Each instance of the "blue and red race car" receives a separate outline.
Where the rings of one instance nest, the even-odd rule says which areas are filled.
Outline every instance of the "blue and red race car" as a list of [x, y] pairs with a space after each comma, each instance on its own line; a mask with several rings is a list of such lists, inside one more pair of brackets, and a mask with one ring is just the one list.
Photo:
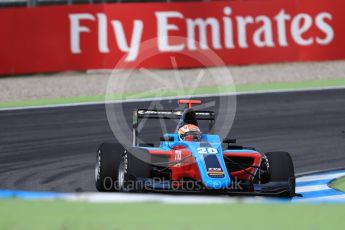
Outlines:
[[[213, 193], [239, 195], [262, 195], [291, 197], [295, 195], [295, 178], [293, 162], [289, 153], [285, 152], [271, 152], [262, 154], [253, 148], [247, 148], [237, 144], [235, 139], [226, 138], [222, 141], [219, 136], [212, 133], [216, 114], [212, 111], [194, 111], [191, 104], [201, 104], [199, 100], [179, 100], [179, 104], [188, 104], [188, 108], [183, 111], [177, 110], [157, 110], [139, 109], [134, 111], [133, 122], [133, 146], [123, 146], [119, 143], [104, 143], [98, 148], [95, 169], [95, 183], [98, 191], [147, 192], [178, 192], [187, 193], [191, 192], [202, 193]], [[156, 147], [151, 144], [137, 144], [138, 134], [137, 127], [142, 118], [151, 119], [179, 119], [178, 125], [174, 133], [166, 133], [160, 139], [160, 145]], [[197, 127], [199, 121], [207, 121], [209, 125], [209, 134], [197, 133], [197, 138], [185, 139], [181, 137], [180, 129], [186, 125]]]

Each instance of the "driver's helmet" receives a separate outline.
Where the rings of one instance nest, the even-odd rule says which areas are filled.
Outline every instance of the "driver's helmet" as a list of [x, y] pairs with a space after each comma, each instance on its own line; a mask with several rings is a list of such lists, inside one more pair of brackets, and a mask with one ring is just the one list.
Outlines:
[[178, 134], [181, 141], [200, 141], [201, 139], [201, 134], [202, 134], [198, 126], [190, 124], [187, 124], [178, 129]]

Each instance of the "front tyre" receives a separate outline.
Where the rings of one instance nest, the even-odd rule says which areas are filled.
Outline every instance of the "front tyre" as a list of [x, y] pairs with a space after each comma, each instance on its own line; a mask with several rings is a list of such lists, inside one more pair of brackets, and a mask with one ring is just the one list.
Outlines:
[[101, 192], [118, 191], [118, 168], [120, 163], [121, 157], [124, 151], [123, 147], [117, 143], [105, 143], [100, 146], [97, 152], [96, 156], [95, 173], [95, 185], [97, 190]]
[[269, 153], [265, 153], [265, 155], [267, 159], [267, 164], [270, 180], [272, 182], [288, 182], [289, 186], [290, 189], [286, 195], [290, 196], [294, 196], [295, 194], [295, 175], [293, 162], [291, 157], [289, 153], [287, 152], [267, 152]]
[[151, 157], [147, 150], [133, 147], [129, 147], [124, 152], [121, 158], [118, 169], [118, 185], [119, 191], [126, 192], [143, 192], [147, 190], [145, 186], [145, 179], [150, 178], [151, 176]]

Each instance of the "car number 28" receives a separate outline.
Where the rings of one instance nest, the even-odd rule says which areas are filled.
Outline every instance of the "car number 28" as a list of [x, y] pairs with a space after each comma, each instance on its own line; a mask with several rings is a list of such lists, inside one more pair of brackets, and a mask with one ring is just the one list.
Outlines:
[[218, 152], [216, 148], [208, 147], [209, 148], [204, 147], [201, 147], [197, 148], [198, 153], [201, 154], [217, 154]]

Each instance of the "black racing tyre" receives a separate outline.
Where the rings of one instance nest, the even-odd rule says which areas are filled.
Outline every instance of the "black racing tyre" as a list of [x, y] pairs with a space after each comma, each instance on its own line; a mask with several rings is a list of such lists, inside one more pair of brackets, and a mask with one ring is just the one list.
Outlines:
[[125, 192], [144, 192], [148, 189], [145, 186], [145, 178], [151, 178], [151, 155], [147, 150], [133, 147], [128, 147], [122, 156], [119, 166], [118, 178], [118, 182], [119, 190]]
[[275, 182], [288, 182], [289, 184], [290, 190], [290, 194], [287, 195], [293, 196], [295, 193], [295, 175], [293, 162], [291, 157], [289, 153], [287, 152], [269, 152], [264, 154], [267, 158], [268, 164], [268, 170], [270, 178], [270, 181]]
[[103, 143], [99, 148], [97, 152], [96, 158], [95, 171], [95, 181], [96, 189], [101, 192], [118, 191], [117, 178], [118, 180], [118, 169], [120, 162], [122, 156], [124, 152], [124, 148], [118, 143]]

